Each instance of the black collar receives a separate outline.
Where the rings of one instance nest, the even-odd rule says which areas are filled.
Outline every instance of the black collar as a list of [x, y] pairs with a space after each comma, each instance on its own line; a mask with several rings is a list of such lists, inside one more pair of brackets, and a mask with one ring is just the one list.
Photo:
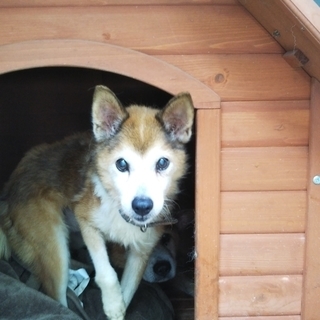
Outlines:
[[163, 215], [159, 220], [153, 221], [147, 224], [136, 223], [135, 221], [123, 212], [124, 211], [119, 210], [120, 213], [122, 217], [126, 222], [130, 223], [135, 226], [140, 227], [140, 229], [142, 232], [146, 232], [148, 228], [148, 227], [152, 227], [160, 225], [172, 225], [178, 222], [178, 220], [169, 216], [164, 217]]

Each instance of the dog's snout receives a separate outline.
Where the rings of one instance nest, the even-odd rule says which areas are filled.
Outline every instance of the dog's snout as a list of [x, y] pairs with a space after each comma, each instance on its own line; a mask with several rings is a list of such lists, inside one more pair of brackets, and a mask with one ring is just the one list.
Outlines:
[[135, 213], [141, 216], [142, 217], [146, 215], [152, 210], [153, 206], [153, 202], [150, 198], [144, 197], [135, 197], [133, 201], [132, 202], [132, 207]]
[[165, 260], [161, 260], [156, 263], [155, 264], [153, 267], [154, 273], [162, 277], [164, 277], [168, 275], [168, 274], [171, 270], [171, 265], [169, 261]]

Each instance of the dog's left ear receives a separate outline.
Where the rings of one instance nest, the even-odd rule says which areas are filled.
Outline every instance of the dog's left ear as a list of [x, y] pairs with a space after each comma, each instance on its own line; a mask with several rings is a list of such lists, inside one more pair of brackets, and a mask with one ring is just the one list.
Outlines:
[[189, 93], [180, 93], [172, 98], [165, 107], [158, 115], [158, 120], [161, 122], [169, 136], [172, 141], [177, 141], [181, 143], [186, 143], [190, 140], [192, 133], [192, 129], [194, 114], [194, 108], [191, 96]]

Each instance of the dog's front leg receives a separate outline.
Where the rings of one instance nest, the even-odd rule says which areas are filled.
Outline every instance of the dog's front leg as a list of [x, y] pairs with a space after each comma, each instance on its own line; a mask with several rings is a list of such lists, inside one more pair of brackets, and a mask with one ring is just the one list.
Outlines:
[[96, 273], [95, 280], [101, 290], [103, 307], [106, 316], [111, 320], [123, 320], [125, 315], [126, 307], [122, 295], [120, 284], [116, 273], [110, 263], [104, 239], [100, 231], [93, 227], [88, 226], [87, 222], [83, 222], [83, 223], [79, 222], [83, 238], [92, 259]]
[[149, 257], [151, 253], [152, 249], [148, 250], [138, 251], [134, 247], [130, 247], [128, 253], [127, 259], [121, 281], [121, 285], [122, 289], [124, 302], [127, 308], [130, 303], [135, 292], [136, 292], [138, 285], [139, 285], [146, 267]]

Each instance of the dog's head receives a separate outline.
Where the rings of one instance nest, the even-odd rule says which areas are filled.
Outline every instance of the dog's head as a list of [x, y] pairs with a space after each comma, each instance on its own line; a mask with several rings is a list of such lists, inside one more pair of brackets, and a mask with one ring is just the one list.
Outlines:
[[187, 210], [178, 211], [175, 215], [178, 221], [174, 226], [166, 227], [162, 236], [153, 250], [149, 258], [143, 277], [143, 279], [149, 282], [165, 282], [174, 278], [176, 279], [171, 284], [178, 289], [187, 293], [193, 295], [193, 283], [194, 263], [193, 259], [194, 245], [194, 211], [186, 209]]
[[176, 260], [177, 240], [174, 236], [173, 232], [168, 231], [164, 233], [150, 255], [143, 277], [143, 279], [149, 282], [164, 282], [171, 279], [175, 277], [176, 273]]
[[100, 181], [103, 187], [117, 203], [121, 215], [128, 221], [140, 226], [144, 226], [158, 219], [160, 214], [164, 216], [178, 190], [178, 183], [185, 173], [186, 169], [186, 157], [184, 146], [191, 138], [194, 113], [193, 104], [189, 93], [182, 93], [172, 98], [162, 110], [155, 109], [143, 106], [131, 106], [124, 108], [114, 94], [107, 87], [97, 86], [94, 94], [92, 111], [93, 131], [97, 143], [96, 154], [96, 170]]

